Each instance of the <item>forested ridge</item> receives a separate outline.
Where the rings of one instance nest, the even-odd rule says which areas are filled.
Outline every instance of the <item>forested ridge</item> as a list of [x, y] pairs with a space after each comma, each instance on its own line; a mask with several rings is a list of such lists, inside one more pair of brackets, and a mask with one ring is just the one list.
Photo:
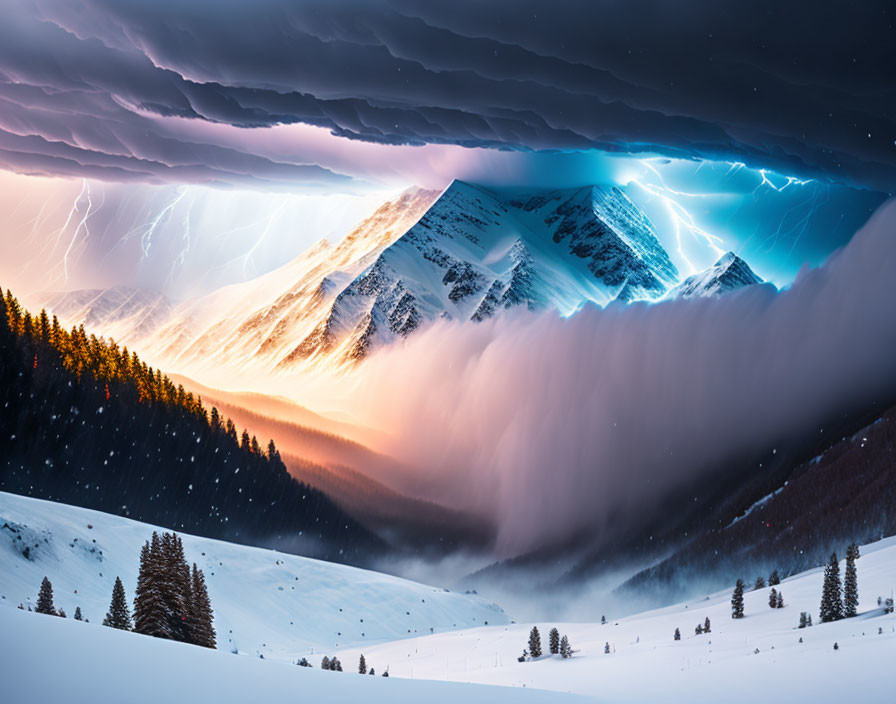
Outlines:
[[0, 490], [88, 507], [203, 536], [362, 564], [370, 553], [383, 547], [380, 540], [338, 508], [326, 495], [295, 480], [288, 473], [272, 440], [264, 448], [254, 436], [241, 432], [214, 408], [208, 411], [197, 396], [187, 392], [126, 348], [87, 333], [82, 326], [66, 330], [43, 310], [37, 317], [22, 309], [9, 290], [0, 300]]

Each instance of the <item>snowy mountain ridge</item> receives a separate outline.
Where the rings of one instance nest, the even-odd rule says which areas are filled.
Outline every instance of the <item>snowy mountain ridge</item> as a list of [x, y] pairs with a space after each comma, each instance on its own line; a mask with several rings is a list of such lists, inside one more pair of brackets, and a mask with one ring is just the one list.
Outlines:
[[[590, 186], [561, 190], [493, 190], [456, 180], [441, 192], [410, 188], [382, 206], [337, 244], [322, 241], [280, 269], [248, 282], [230, 286], [170, 310], [167, 316], [151, 316], [153, 326], [114, 327], [106, 316], [79, 312], [78, 320], [94, 320], [98, 332], [138, 348], [159, 365], [182, 371], [221, 366], [243, 369], [253, 365], [268, 371], [352, 363], [438, 319], [480, 322], [510, 309], [555, 310], [567, 316], [589, 301], [603, 306], [615, 301], [660, 300], [679, 282], [679, 272], [663, 247], [650, 220], [618, 187]], [[714, 295], [760, 279], [737, 257], [687, 280], [678, 296]], [[65, 314], [77, 306], [58, 299], [50, 306]]]

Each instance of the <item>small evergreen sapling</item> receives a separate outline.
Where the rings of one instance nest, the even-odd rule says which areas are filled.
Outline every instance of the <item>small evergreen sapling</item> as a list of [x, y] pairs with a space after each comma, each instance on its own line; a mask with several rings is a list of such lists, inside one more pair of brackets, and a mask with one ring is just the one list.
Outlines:
[[778, 594], [776, 588], [771, 588], [769, 595], [769, 608], [777, 608]]
[[732, 616], [733, 619], [739, 619], [744, 617], [744, 584], [742, 580], [738, 579], [735, 586], [731, 600]]
[[780, 609], [784, 607], [783, 595], [783, 591], [779, 591], [777, 595], [776, 605], [775, 609], [776, 608]]
[[321, 663], [321, 669], [326, 670], [330, 670], [330, 661], [328, 657], [327, 656], [323, 656]]
[[550, 630], [549, 635], [549, 650], [551, 654], [558, 654], [560, 646], [560, 635], [558, 629], [555, 627]]
[[563, 659], [567, 659], [571, 657], [573, 651], [572, 650], [568, 639], [566, 635], [563, 635], [560, 641], [559, 650], [560, 655]]
[[74, 620], [81, 621], [83, 620], [81, 611], [79, 606], [77, 606], [74, 615]]
[[360, 655], [358, 672], [363, 675], [367, 673], [367, 668], [366, 661], [363, 654]]
[[122, 630], [132, 630], [131, 617], [128, 608], [124, 589], [120, 578], [116, 577], [113, 589], [110, 607], [102, 623], [102, 625]]
[[695, 628], [695, 635], [702, 635], [703, 633], [703, 628], [702, 624], [698, 624]]
[[681, 639], [680, 629], [676, 627], [674, 633], [674, 640], [676, 641], [680, 641]]
[[36, 613], [51, 615], [56, 615], [56, 610], [53, 601], [53, 592], [52, 585], [49, 579], [45, 576], [42, 580], [35, 610]]
[[537, 658], [542, 655], [542, 651], [540, 635], [537, 626], [533, 626], [532, 631], [531, 629], [528, 643], [529, 647], [529, 652], [532, 658]]
[[611, 651], [609, 642], [606, 642], [605, 645], [604, 653], [608, 655]]
[[709, 617], [706, 617], [703, 628], [704, 633], [710, 633], [711, 631], [711, 623]]

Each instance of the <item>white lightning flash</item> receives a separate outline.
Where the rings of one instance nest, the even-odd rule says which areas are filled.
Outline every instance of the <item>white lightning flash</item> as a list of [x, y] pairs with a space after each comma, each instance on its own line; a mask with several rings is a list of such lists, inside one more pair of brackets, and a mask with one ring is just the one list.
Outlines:
[[698, 269], [684, 252], [683, 233], [687, 233], [696, 240], [704, 243], [719, 256], [725, 254], [724, 241], [721, 237], [702, 228], [688, 209], [682, 204], [681, 199], [708, 198], [718, 195], [711, 193], [695, 193], [679, 191], [667, 186], [660, 171], [652, 163], [656, 159], [646, 158], [639, 161], [649, 172], [656, 176], [655, 180], [649, 181], [634, 177], [629, 181], [645, 191], [661, 200], [673, 224], [677, 252], [680, 258], [693, 274]]

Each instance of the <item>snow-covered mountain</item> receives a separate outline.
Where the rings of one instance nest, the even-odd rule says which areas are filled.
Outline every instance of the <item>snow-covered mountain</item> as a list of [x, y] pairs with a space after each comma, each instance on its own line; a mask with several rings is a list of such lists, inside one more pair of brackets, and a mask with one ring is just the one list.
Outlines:
[[284, 267], [253, 282], [227, 288], [177, 310], [151, 342], [153, 353], [171, 366], [198, 364], [260, 364], [269, 369], [287, 369], [302, 365], [361, 359], [374, 349], [408, 335], [421, 326], [437, 319], [481, 321], [503, 310], [524, 307], [532, 310], [550, 308], [569, 314], [588, 300], [603, 305], [615, 300], [657, 299], [678, 280], [678, 272], [660, 243], [649, 219], [618, 188], [591, 186], [571, 190], [495, 192], [457, 180], [441, 193], [413, 188], [383, 206], [335, 247], [323, 242]]
[[[158, 316], [150, 300], [140, 307], [115, 303], [125, 297], [118, 290], [72, 294], [49, 303], [52, 310], [77, 322], [90, 320], [97, 331], [139, 348], [150, 360], [169, 369], [193, 370], [207, 366], [275, 370], [355, 361], [437, 319], [479, 322], [511, 309], [552, 309], [568, 315], [587, 302], [606, 304], [664, 297], [678, 282], [678, 272], [647, 216], [618, 188], [595, 186], [549, 191], [516, 190], [496, 191], [456, 180], [442, 192], [411, 188], [383, 205], [335, 246], [324, 240], [283, 267], [247, 283], [230, 286], [165, 312], [160, 302]], [[713, 295], [759, 280], [741, 259], [727, 254], [713, 268], [684, 282], [675, 296]], [[123, 302], [141, 302], [135, 295]]]
[[755, 274], [746, 262], [735, 254], [729, 251], [720, 258], [715, 264], [704, 271], [686, 278], [680, 285], [671, 290], [668, 294], [669, 298], [713, 297], [747, 286], [764, 282], [761, 278]]
[[150, 290], [124, 287], [117, 287], [108, 289], [85, 289], [68, 292], [53, 292], [36, 295], [35, 308], [45, 307], [60, 318], [66, 326], [83, 325], [87, 331], [101, 331], [104, 335], [123, 340], [139, 340], [151, 334], [169, 319], [174, 307], [164, 295]]

